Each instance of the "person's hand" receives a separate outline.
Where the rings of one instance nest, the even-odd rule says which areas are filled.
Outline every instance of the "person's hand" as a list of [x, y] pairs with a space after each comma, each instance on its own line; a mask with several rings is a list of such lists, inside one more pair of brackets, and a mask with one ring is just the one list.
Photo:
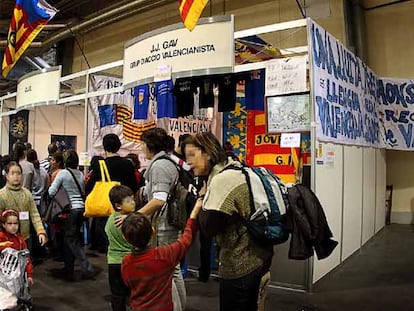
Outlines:
[[11, 247], [13, 246], [13, 242], [7, 241], [3, 242], [0, 242], [0, 250], [5, 249], [3, 248]]
[[116, 227], [121, 227], [124, 221], [127, 216], [128, 215], [120, 215], [116, 217], [115, 218], [114, 223]]
[[200, 198], [198, 199], [197, 199], [195, 204], [191, 212], [190, 217], [192, 219], [197, 219], [199, 213], [202, 207], [202, 199]]
[[33, 278], [32, 277], [28, 277], [27, 279], [28, 283], [29, 286], [33, 286], [34, 282]]
[[199, 191], [198, 190], [198, 194], [199, 198], [201, 195], [203, 198], [206, 193], [207, 191], [207, 186], [206, 181], [203, 181], [203, 185]]
[[41, 233], [38, 236], [39, 242], [41, 246], [43, 246], [47, 243], [48, 239], [46, 235], [47, 234]]

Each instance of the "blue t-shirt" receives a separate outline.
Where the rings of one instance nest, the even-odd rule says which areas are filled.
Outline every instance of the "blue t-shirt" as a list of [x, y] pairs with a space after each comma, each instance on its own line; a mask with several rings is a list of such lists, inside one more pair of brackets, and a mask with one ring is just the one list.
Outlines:
[[107, 126], [116, 124], [116, 118], [115, 109], [115, 105], [100, 105], [102, 106], [98, 106], [99, 119], [101, 128]]
[[264, 70], [258, 70], [248, 73], [250, 74], [246, 77], [245, 90], [245, 101], [247, 110], [255, 110], [264, 111], [264, 99], [265, 85], [265, 81], [264, 76], [265, 78]]
[[157, 105], [157, 118], [172, 117], [177, 117], [177, 112], [175, 98], [173, 94], [173, 90], [174, 86], [172, 80], [168, 80], [155, 83], [155, 90]]
[[148, 84], [143, 84], [145, 85], [140, 85], [134, 88], [134, 119], [142, 119], [146, 120], [148, 117], [148, 110], [150, 94], [149, 95], [150, 89]]

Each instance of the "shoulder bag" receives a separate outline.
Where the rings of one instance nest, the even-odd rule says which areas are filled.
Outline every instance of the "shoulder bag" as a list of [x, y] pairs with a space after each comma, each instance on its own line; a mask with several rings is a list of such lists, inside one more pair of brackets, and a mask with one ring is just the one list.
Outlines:
[[114, 211], [114, 210], [109, 198], [109, 193], [113, 186], [120, 185], [120, 182], [111, 180], [106, 164], [104, 160], [99, 160], [100, 169], [101, 175], [101, 181], [96, 182], [93, 189], [86, 199], [85, 204], [85, 210], [84, 217], [106, 217], [111, 215]]

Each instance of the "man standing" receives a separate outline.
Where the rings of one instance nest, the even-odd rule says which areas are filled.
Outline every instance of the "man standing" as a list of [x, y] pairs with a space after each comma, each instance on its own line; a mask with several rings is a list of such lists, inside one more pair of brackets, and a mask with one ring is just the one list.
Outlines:
[[52, 174], [52, 167], [50, 166], [50, 162], [53, 154], [58, 151], [56, 144], [52, 143], [48, 145], [48, 157], [40, 161], [40, 166], [42, 167], [48, 172], [49, 176]]
[[[138, 191], [138, 186], [135, 175], [135, 170], [132, 162], [127, 159], [122, 157], [117, 153], [121, 147], [121, 143], [117, 135], [111, 133], [104, 136], [103, 139], [103, 146], [105, 153], [105, 161], [111, 180], [120, 182], [121, 184], [130, 187], [134, 194]], [[90, 233], [95, 236], [94, 237], [100, 253], [107, 253], [108, 241], [104, 229], [107, 221], [107, 217], [94, 218], [95, 224], [95, 231]], [[96, 182], [101, 180], [101, 174], [100, 170], [93, 170], [89, 180], [88, 181], [85, 186], [85, 193], [89, 194], [92, 190]]]

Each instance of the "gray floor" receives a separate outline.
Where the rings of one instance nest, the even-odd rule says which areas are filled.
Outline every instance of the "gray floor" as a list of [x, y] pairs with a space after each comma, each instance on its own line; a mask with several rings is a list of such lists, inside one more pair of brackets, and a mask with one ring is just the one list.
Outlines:
[[[371, 310], [375, 311], [414, 310], [414, 227], [407, 225], [392, 225], [387, 227], [365, 245], [362, 250], [356, 253], [339, 268], [333, 271], [316, 284], [312, 293], [305, 293], [274, 289], [270, 289], [266, 305], [266, 310], [290, 311], [337, 310]], [[52, 278], [48, 272], [52, 268], [59, 267], [63, 264], [49, 260], [35, 268], [35, 284], [32, 290], [33, 300], [36, 311], [55, 310], [63, 311], [76, 310], [109, 310], [109, 294], [104, 256], [88, 253], [92, 263], [105, 269], [95, 281], [66, 282]], [[212, 279], [207, 283], [201, 283], [191, 278], [186, 281], [188, 293], [188, 302], [187, 311], [211, 311], [218, 310], [218, 282]]]

